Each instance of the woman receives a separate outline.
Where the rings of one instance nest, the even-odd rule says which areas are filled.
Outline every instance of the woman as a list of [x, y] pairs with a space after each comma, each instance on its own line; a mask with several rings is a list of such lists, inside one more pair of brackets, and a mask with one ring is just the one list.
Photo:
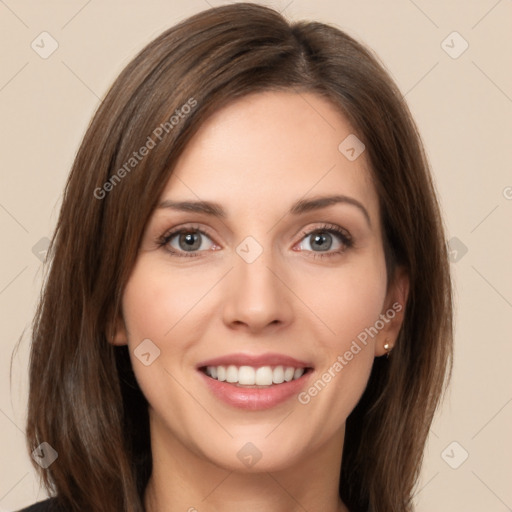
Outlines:
[[56, 497], [25, 510], [100, 511], [290, 510], [372, 512], [410, 511], [430, 424], [452, 367], [452, 297], [442, 221], [422, 143], [402, 96], [374, 54], [337, 28], [314, 22], [289, 23], [275, 10], [252, 4], [236, 4], [206, 10], [169, 29], [140, 52], [115, 81], [90, 124], [71, 171], [49, 255], [51, 266], [34, 322], [27, 435], [30, 453], [48, 491]]

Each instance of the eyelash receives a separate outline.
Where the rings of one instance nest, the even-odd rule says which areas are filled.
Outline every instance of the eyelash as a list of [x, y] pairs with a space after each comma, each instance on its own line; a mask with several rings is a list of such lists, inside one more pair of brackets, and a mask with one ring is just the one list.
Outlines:
[[[342, 249], [331, 252], [324, 252], [306, 251], [313, 253], [312, 258], [320, 258], [333, 257], [341, 254], [354, 246], [354, 241], [350, 235], [343, 229], [333, 224], [325, 224], [322, 226], [309, 231], [302, 232], [304, 238], [316, 233], [327, 233], [336, 235], [344, 246]], [[173, 237], [182, 234], [192, 234], [199, 233], [211, 239], [209, 234], [197, 226], [192, 225], [176, 229], [165, 234], [157, 239], [157, 243], [159, 247], [164, 247], [169, 244]], [[201, 251], [191, 252], [180, 252], [173, 249], [166, 248], [173, 256], [182, 257], [198, 257]]]

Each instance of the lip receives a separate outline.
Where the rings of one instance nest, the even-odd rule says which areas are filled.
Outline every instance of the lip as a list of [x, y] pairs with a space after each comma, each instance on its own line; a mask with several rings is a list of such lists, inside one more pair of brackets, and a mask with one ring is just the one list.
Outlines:
[[198, 372], [211, 392], [218, 398], [229, 405], [241, 409], [256, 411], [269, 409], [278, 405], [293, 397], [298, 395], [305, 386], [313, 371], [308, 371], [298, 379], [272, 386], [259, 388], [239, 387], [237, 385], [219, 381], [210, 377], [199, 370]]
[[312, 366], [311, 362], [302, 361], [286, 355], [274, 353], [257, 354], [251, 354], [235, 353], [203, 361], [196, 365], [197, 370], [198, 369], [208, 366], [227, 366], [231, 365], [238, 366], [250, 366], [254, 367], [271, 366], [287, 366], [297, 368], [311, 368]]
[[[299, 394], [306, 386], [314, 370], [310, 363], [280, 354], [267, 353], [259, 355], [241, 354], [232, 354], [203, 361], [197, 365], [198, 373], [210, 391], [219, 399], [231, 406], [241, 409], [255, 411], [265, 410], [276, 406]], [[233, 365], [258, 367], [265, 366], [290, 366], [296, 368], [304, 368], [308, 370], [298, 379], [266, 387], [244, 387], [229, 383], [219, 381], [210, 377], [203, 371], [206, 366], [221, 366]]]

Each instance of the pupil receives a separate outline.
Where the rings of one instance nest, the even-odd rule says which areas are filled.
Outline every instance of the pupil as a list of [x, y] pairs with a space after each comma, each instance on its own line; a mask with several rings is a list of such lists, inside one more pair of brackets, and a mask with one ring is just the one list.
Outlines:
[[323, 247], [320, 245], [316, 243], [320, 241], [326, 242], [326, 235], [324, 234], [317, 234], [314, 239], [314, 243], [321, 249], [326, 250], [329, 248]]
[[184, 241], [186, 245], [184, 250], [196, 249], [200, 246], [200, 242], [198, 243], [199, 238], [196, 234], [190, 233], [186, 233], [188, 234], [183, 234], [180, 238], [180, 242]]

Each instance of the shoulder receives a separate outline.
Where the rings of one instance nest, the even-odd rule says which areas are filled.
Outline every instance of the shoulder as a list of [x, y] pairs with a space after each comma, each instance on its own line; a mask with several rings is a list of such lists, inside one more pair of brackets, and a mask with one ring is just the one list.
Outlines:
[[50, 498], [43, 501], [38, 502], [23, 509], [17, 512], [62, 512], [57, 507], [57, 500], [54, 498]]

